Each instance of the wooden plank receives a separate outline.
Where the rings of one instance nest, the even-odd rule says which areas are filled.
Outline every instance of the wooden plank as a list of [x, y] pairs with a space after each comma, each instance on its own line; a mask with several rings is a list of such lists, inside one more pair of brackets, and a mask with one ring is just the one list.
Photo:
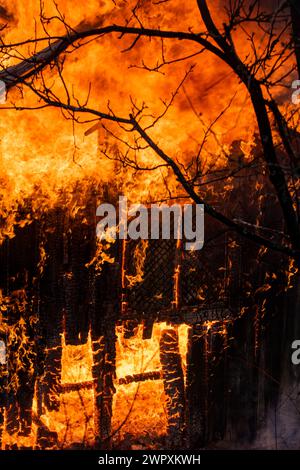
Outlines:
[[[148, 381], [149, 380], [158, 380], [162, 379], [162, 375], [161, 371], [148, 371], [150, 372], [139, 373], [125, 376], [118, 379], [118, 385], [127, 385], [132, 383]], [[67, 383], [63, 383], [61, 386], [62, 393], [66, 393], [75, 391], [92, 389], [94, 385], [94, 381], [90, 380], [90, 381], [81, 382]]]
[[86, 343], [88, 337], [89, 325], [88, 311], [89, 303], [88, 281], [89, 275], [87, 264], [91, 261], [94, 246], [95, 232], [95, 225], [93, 220], [96, 209], [94, 199], [90, 198], [86, 203], [86, 207], [78, 212], [74, 218], [69, 218], [68, 237], [68, 256], [67, 263], [65, 267], [66, 271], [64, 278], [65, 302], [65, 338], [66, 344], [77, 345]]
[[135, 310], [128, 309], [125, 315], [121, 316], [120, 320], [126, 321], [133, 319], [138, 319], [139, 323], [144, 322], [147, 324], [147, 322], [168, 322], [174, 324], [181, 324], [194, 325], [201, 324], [207, 321], [231, 322], [237, 317], [238, 313], [237, 311], [233, 310], [219, 304], [201, 308], [196, 306], [184, 307], [177, 309], [171, 308], [169, 309], [159, 310], [155, 312], [144, 314]]
[[47, 214], [41, 225], [42, 237], [47, 258], [40, 277], [40, 305], [38, 331], [37, 338], [39, 350], [38, 354], [39, 358], [39, 376], [42, 378], [40, 384], [42, 388], [43, 402], [50, 411], [58, 410], [60, 405], [60, 390], [62, 349], [61, 336], [63, 332], [63, 320], [64, 298], [63, 285], [64, 263], [64, 237], [66, 214], [63, 209], [57, 208]]
[[111, 430], [112, 408], [113, 397], [115, 392], [114, 384], [114, 380], [116, 376], [116, 366], [115, 362], [116, 352], [116, 338], [115, 327], [120, 305], [119, 293], [120, 287], [119, 281], [120, 269], [118, 262], [114, 264], [104, 264], [101, 276], [95, 273], [92, 275], [91, 284], [92, 288], [91, 295], [92, 300], [90, 310], [91, 333], [93, 354], [93, 364], [92, 371], [94, 386], [94, 421], [96, 441], [96, 446], [99, 448], [109, 449], [111, 446]]
[[169, 448], [173, 449], [178, 449], [182, 448], [184, 442], [185, 426], [185, 399], [184, 380], [180, 353], [179, 349], [178, 330], [171, 328], [167, 328], [162, 331], [160, 341], [160, 358], [162, 369], [162, 374], [166, 399], [166, 407], [168, 415], [168, 436]]

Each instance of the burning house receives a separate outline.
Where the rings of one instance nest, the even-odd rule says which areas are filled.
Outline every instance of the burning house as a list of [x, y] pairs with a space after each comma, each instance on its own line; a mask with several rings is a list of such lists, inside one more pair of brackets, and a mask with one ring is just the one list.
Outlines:
[[[299, 374], [290, 361], [290, 345], [299, 331], [299, 238], [298, 115], [289, 108], [285, 92], [278, 91], [278, 82], [286, 90], [286, 79], [296, 72], [290, 52], [296, 39], [287, 30], [285, 5], [272, 12], [272, 31], [266, 32], [262, 25], [271, 23], [269, 1], [261, 1], [255, 8], [243, 0], [246, 9], [220, 10], [210, 2], [155, 2], [90, 2], [89, 6], [63, 0], [49, 4], [32, 0], [28, 3], [37, 21], [32, 25], [21, 0], [16, 2], [15, 13], [0, 4], [0, 19], [4, 19], [0, 79], [8, 93], [3, 106], [7, 121], [0, 128], [0, 443], [1, 449], [190, 449], [254, 445], [261, 430], [273, 419], [276, 448], [279, 442], [277, 420], [286, 398], [294, 405], [298, 399], [288, 390], [298, 384]], [[187, 238], [163, 237], [144, 239], [97, 238], [97, 207], [102, 203], [115, 205], [119, 195], [125, 195], [134, 204], [186, 204], [204, 206], [204, 244], [201, 250], [185, 250]], [[197, 68], [204, 54], [206, 67]], [[170, 66], [173, 72], [160, 73]], [[27, 31], [35, 31], [28, 40]], [[176, 23], [181, 32], [172, 30]]]
[[[18, 229], [14, 238], [6, 238], [1, 245], [2, 344], [6, 354], [1, 362], [1, 435], [7, 449], [12, 446], [47, 448], [76, 445], [109, 448], [125, 436], [135, 442], [137, 427], [141, 433], [140, 441], [155, 447], [165, 439], [169, 448], [191, 447], [222, 439], [239, 414], [245, 412], [243, 400], [251, 396], [253, 408], [247, 410], [248, 416], [239, 423], [248, 439], [254, 436], [258, 425], [260, 382], [255, 370], [236, 363], [231, 356], [246, 346], [249, 360], [255, 362], [259, 356], [263, 323], [269, 309], [264, 294], [260, 300], [260, 290], [275, 290], [278, 282], [275, 278], [266, 285], [260, 285], [273, 260], [263, 254], [261, 263], [257, 262], [257, 246], [226, 230], [207, 216], [205, 222], [205, 247], [198, 251], [183, 250], [183, 240], [116, 240], [111, 244], [99, 241], [96, 235], [97, 190], [91, 185], [84, 193], [79, 186], [73, 194], [73, 214], [60, 204], [26, 226]], [[133, 406], [150, 419], [141, 417], [144, 428], [134, 421], [124, 434], [122, 429], [131, 418]], [[252, 293], [246, 301], [240, 299], [251, 284]], [[233, 334], [237, 324], [242, 343]], [[75, 418], [80, 422], [68, 425], [68, 421]]]

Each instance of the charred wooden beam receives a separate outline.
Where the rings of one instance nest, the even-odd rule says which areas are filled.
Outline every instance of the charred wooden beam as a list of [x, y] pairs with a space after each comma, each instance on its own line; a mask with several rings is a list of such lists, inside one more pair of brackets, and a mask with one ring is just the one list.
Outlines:
[[226, 364], [227, 336], [225, 327], [221, 323], [207, 324], [195, 326], [189, 330], [188, 342], [186, 387], [188, 441], [189, 447], [203, 446], [209, 441], [217, 441], [224, 437], [226, 429], [227, 389], [226, 391]]
[[150, 323], [153, 327], [153, 323], [158, 322], [166, 322], [177, 325], [181, 324], [196, 325], [209, 321], [232, 322], [239, 314], [238, 310], [230, 309], [225, 305], [221, 303], [215, 303], [208, 306], [202, 307], [194, 305], [192, 306], [183, 306], [177, 309], [172, 307], [173, 308], [162, 309], [155, 312], [150, 312], [146, 314], [135, 310], [128, 309], [125, 315], [124, 315], [119, 319], [123, 321], [123, 326], [125, 321], [129, 320], [133, 320], [137, 318], [146, 325]]
[[160, 358], [162, 369], [162, 375], [166, 399], [166, 407], [168, 415], [168, 436], [171, 448], [181, 449], [184, 441], [185, 425], [185, 399], [184, 380], [180, 353], [179, 348], [178, 333], [176, 329], [168, 328], [164, 330], [163, 329], [160, 340]]
[[90, 317], [93, 359], [92, 376], [93, 374], [95, 409], [94, 413], [95, 433], [97, 446], [103, 448], [109, 448], [111, 444], [110, 440], [111, 434], [112, 404], [115, 391], [114, 385], [114, 381], [116, 374], [116, 366], [115, 362], [116, 354], [115, 346], [116, 342], [115, 324], [119, 315], [120, 301], [119, 295], [120, 289], [120, 265], [117, 263], [111, 264], [105, 263], [101, 274], [91, 271], [91, 294]]
[[93, 257], [95, 238], [95, 218], [96, 204], [93, 195], [85, 202], [85, 207], [77, 212], [73, 218], [69, 217], [68, 241], [66, 273], [64, 277], [65, 301], [65, 336], [66, 344], [78, 345], [86, 343], [89, 329], [89, 271], [87, 266]]
[[66, 214], [64, 210], [59, 207], [48, 213], [41, 226], [42, 234], [42, 238], [41, 242], [47, 255], [40, 278], [40, 301], [39, 324], [39, 357], [41, 361], [39, 374], [41, 377], [40, 385], [42, 389], [43, 401], [49, 410], [58, 410], [60, 405], [59, 388], [61, 377], [61, 369], [62, 347], [61, 341], [63, 329], [63, 320], [64, 298], [63, 286], [64, 264], [64, 234], [66, 230]]
[[119, 379], [118, 383], [120, 384], [118, 385], [125, 385], [136, 382], [141, 382], [151, 380], [158, 380], [162, 379], [162, 372], [160, 371], [148, 371], [150, 372], [145, 372], [126, 376]]
[[114, 385], [115, 369], [115, 352], [114, 347], [116, 339], [114, 329], [113, 327], [110, 332], [106, 330], [105, 334], [96, 340], [92, 340], [93, 354], [93, 365], [92, 372], [93, 378], [95, 407], [94, 420], [96, 443], [98, 447], [106, 449], [110, 448], [112, 409], [112, 402], [115, 391]]
[[[139, 373], [119, 378], [120, 379], [116, 382], [120, 385], [127, 385], [133, 383], [142, 382], [150, 380], [158, 380], [162, 379], [162, 375], [161, 371], [148, 371], [150, 372]], [[90, 381], [70, 383], [65, 383], [61, 384], [61, 389], [62, 393], [67, 393], [81, 390], [86, 389], [92, 389], [94, 385], [94, 381], [90, 380]]]
[[61, 392], [64, 393], [76, 392], [76, 391], [93, 389], [94, 385], [94, 381], [93, 380], [89, 380], [89, 381], [80, 382], [68, 383], [62, 383], [61, 386]]
[[49, 411], [58, 411], [60, 404], [61, 380], [61, 371], [62, 349], [62, 344], [58, 344], [51, 348], [47, 348], [45, 351], [44, 367], [44, 371], [41, 380], [41, 384], [43, 396], [43, 403]]
[[145, 319], [143, 322], [143, 339], [151, 339], [153, 330], [154, 320], [152, 319]]

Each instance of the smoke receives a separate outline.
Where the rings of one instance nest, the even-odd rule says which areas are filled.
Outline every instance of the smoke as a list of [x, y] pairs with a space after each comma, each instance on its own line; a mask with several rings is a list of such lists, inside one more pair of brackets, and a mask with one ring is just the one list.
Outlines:
[[291, 386], [284, 389], [281, 394], [277, 405], [270, 409], [265, 423], [258, 435], [253, 447], [257, 449], [280, 449], [285, 450], [292, 449], [294, 450], [299, 449], [300, 435], [300, 396], [299, 387], [295, 386]]
[[255, 439], [252, 443], [246, 440], [238, 441], [230, 440], [229, 436], [224, 440], [217, 444], [215, 448], [222, 449], [234, 449], [238, 450], [242, 449], [263, 450], [299, 450], [300, 434], [300, 391], [298, 385], [291, 386], [285, 386], [281, 392], [277, 403], [272, 405], [267, 412], [265, 417], [262, 416], [259, 426], [259, 430]]

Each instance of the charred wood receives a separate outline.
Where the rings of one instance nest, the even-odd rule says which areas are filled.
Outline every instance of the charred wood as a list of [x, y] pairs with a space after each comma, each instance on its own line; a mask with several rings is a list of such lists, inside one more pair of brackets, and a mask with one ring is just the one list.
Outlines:
[[170, 448], [180, 449], [183, 445], [184, 441], [185, 427], [185, 399], [184, 380], [180, 353], [179, 349], [178, 332], [176, 329], [168, 328], [162, 331], [160, 342], [160, 358], [162, 369], [162, 375], [166, 399], [166, 407], [168, 415], [168, 436]]
[[91, 294], [92, 302], [90, 308], [91, 333], [93, 354], [93, 364], [92, 371], [94, 386], [94, 405], [95, 409], [94, 413], [95, 431], [96, 439], [98, 447], [105, 448], [110, 448], [112, 408], [113, 397], [115, 392], [114, 381], [116, 375], [115, 364], [116, 353], [115, 348], [116, 339], [115, 328], [115, 324], [119, 314], [120, 300], [119, 298], [120, 286], [119, 280], [120, 276], [120, 268], [118, 263], [110, 264], [106, 263], [103, 267], [101, 275], [91, 271]]

